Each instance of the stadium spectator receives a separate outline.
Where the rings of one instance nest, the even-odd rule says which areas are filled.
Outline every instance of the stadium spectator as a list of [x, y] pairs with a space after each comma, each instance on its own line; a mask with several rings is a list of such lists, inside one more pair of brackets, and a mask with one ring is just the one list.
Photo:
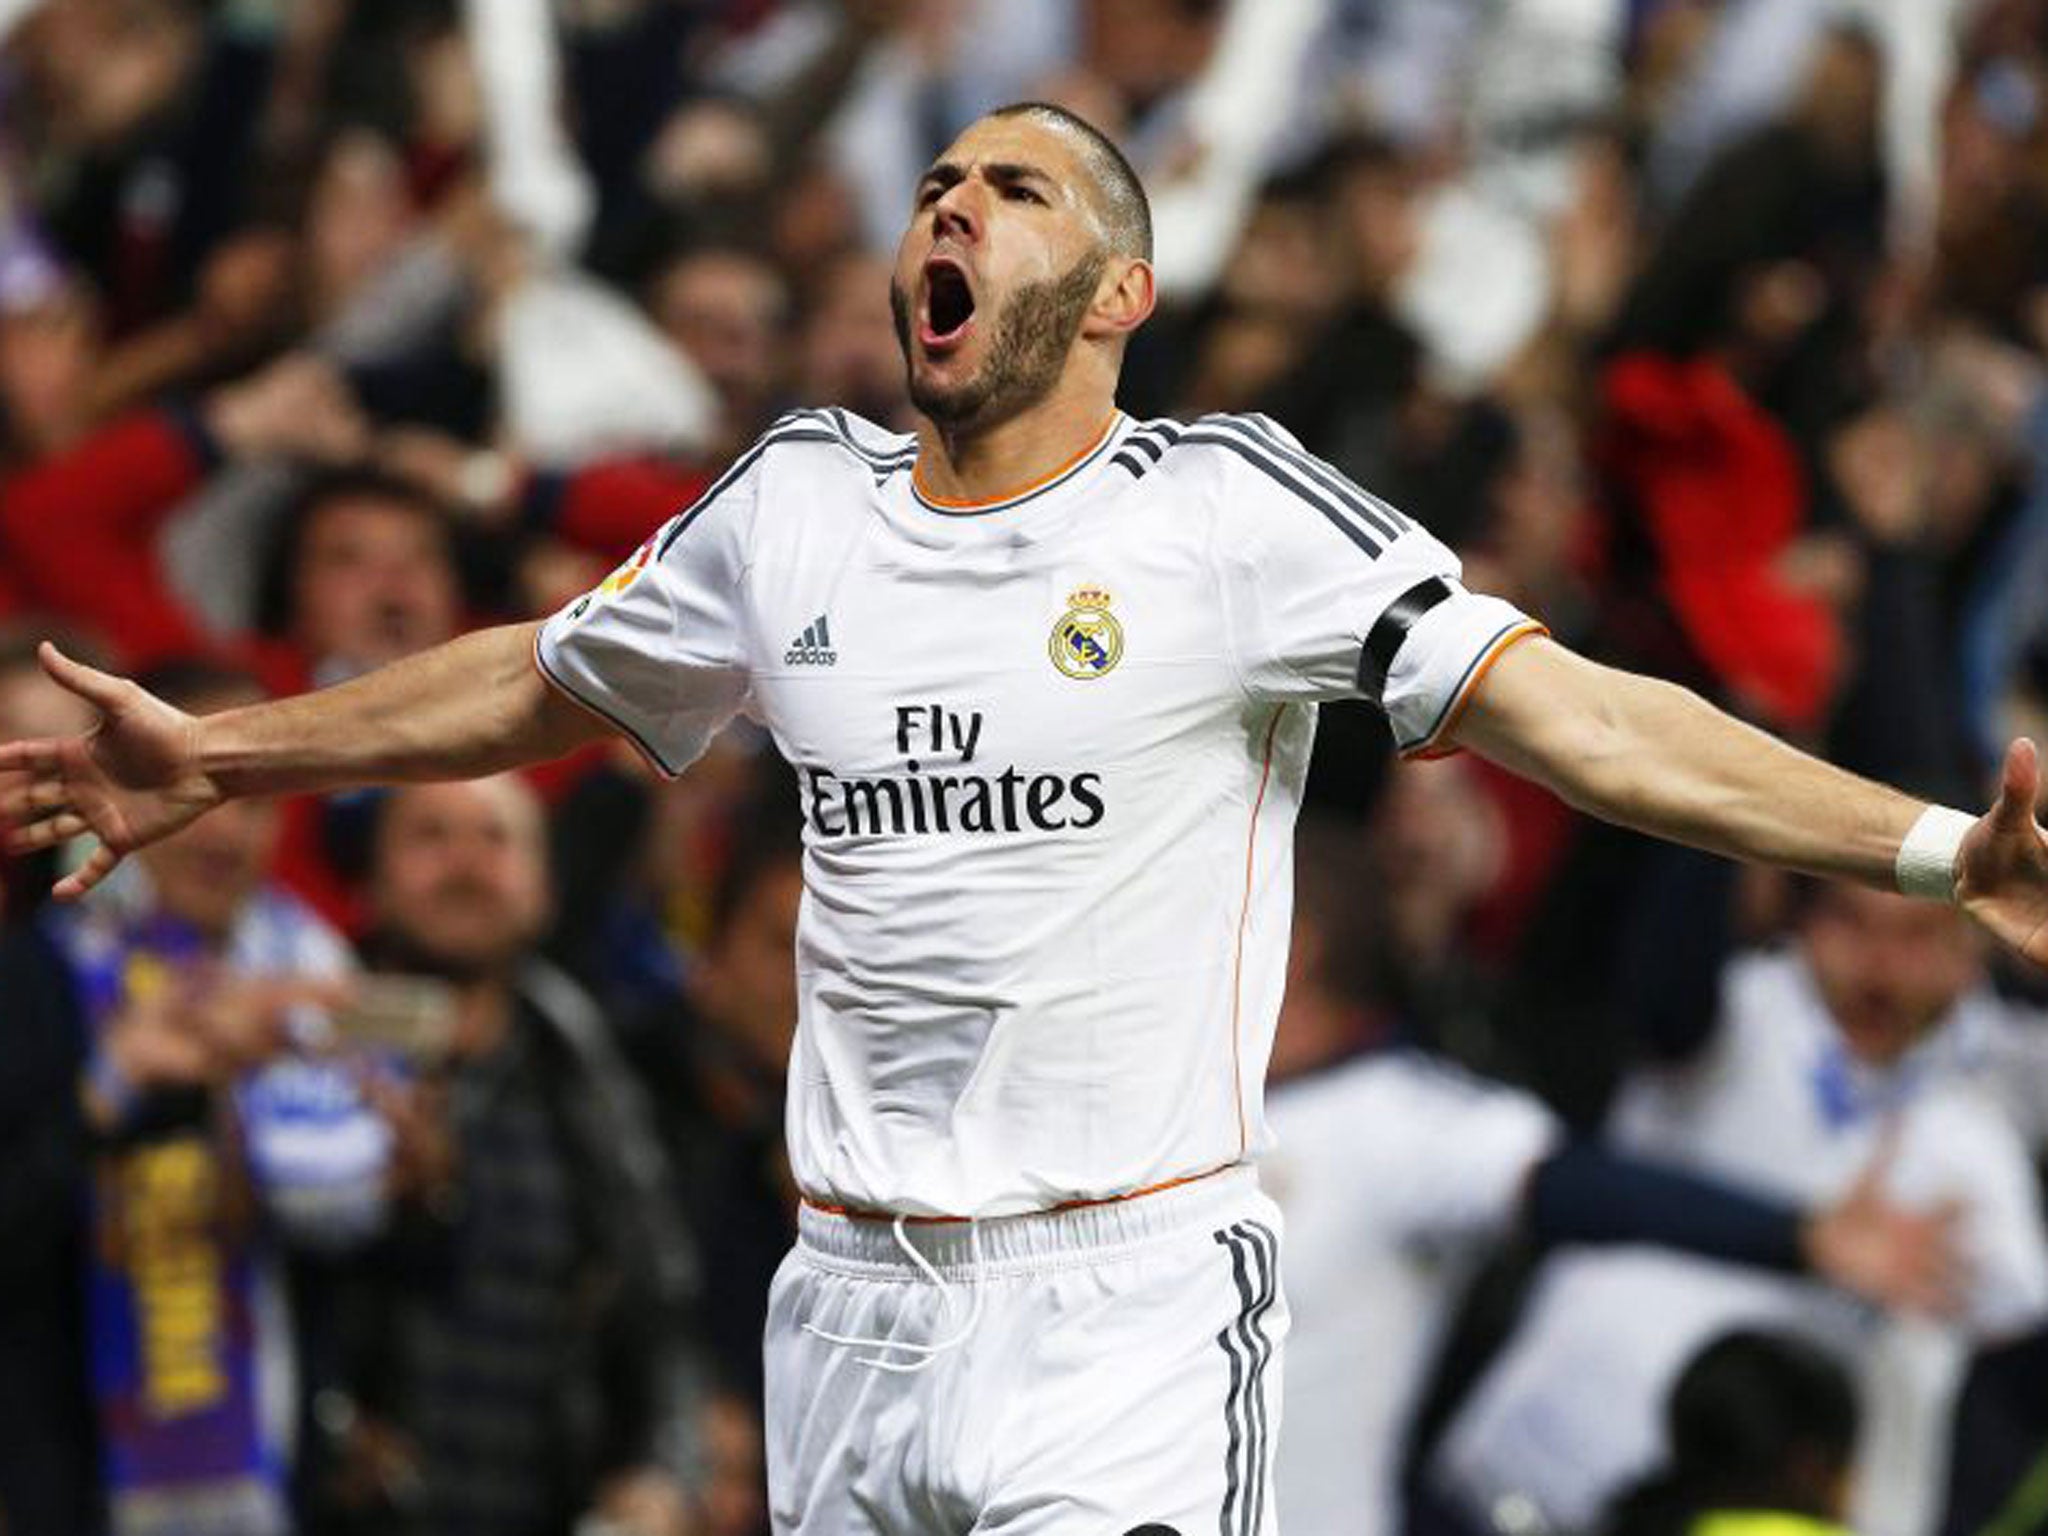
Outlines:
[[[0, 1356], [10, 1364], [0, 1375], [0, 1508], [11, 1536], [65, 1536], [94, 1531], [100, 1515], [92, 1405], [88, 1389], [84, 1211], [79, 1197], [90, 1165], [89, 1141], [77, 1088], [88, 1057], [89, 1041], [68, 966], [49, 933], [35, 920], [55, 859], [0, 859], [0, 994], [6, 1001], [6, 1053], [0, 1057], [0, 1158], [11, 1172], [0, 1191], [0, 1220], [12, 1237], [0, 1254]], [[34, 626], [0, 638], [0, 734], [77, 722], [61, 695], [34, 664]]]
[[1295, 921], [1287, 990], [1276, 1030], [1269, 1111], [1281, 1146], [1267, 1165], [1267, 1182], [1286, 1216], [1294, 1347], [1284, 1396], [1289, 1433], [1277, 1460], [1278, 1515], [1289, 1532], [1379, 1536], [1405, 1529], [1399, 1481], [1433, 1359], [1445, 1344], [1453, 1311], [1484, 1261], [1519, 1235], [1541, 1243], [1653, 1243], [1738, 1265], [1814, 1276], [1877, 1303], [1932, 1312], [1948, 1304], [1954, 1261], [1942, 1219], [1891, 1206], [1868, 1177], [1830, 1208], [1806, 1214], [1793, 1205], [1747, 1192], [1752, 1184], [1639, 1158], [1578, 1137], [1529, 1094], [1459, 1070], [1431, 1052], [1374, 1048], [1384, 1030], [1364, 965], [1373, 907], [1363, 908], [1356, 841], [1309, 821], [1298, 833]]
[[1974, 1361], [1956, 1402], [1950, 1437], [1950, 1460], [1945, 1505], [1939, 1529], [1946, 1536], [1965, 1536], [1996, 1529], [2039, 1529], [2042, 1516], [2040, 1489], [2042, 1458], [2048, 1455], [2048, 1411], [2038, 1387], [2048, 1363], [2048, 1330], [2038, 1330], [2029, 1337], [1982, 1352]]
[[619, 1057], [604, 1017], [579, 988], [533, 953], [548, 913], [546, 854], [540, 803], [518, 778], [399, 790], [378, 809], [371, 887], [373, 976], [436, 979], [449, 988], [428, 1033], [415, 1036], [412, 1074], [384, 1091], [395, 1120], [412, 1128], [420, 1169], [387, 1245], [341, 1288], [343, 1340], [316, 1403], [331, 1444], [314, 1502], [317, 1530], [560, 1534], [593, 1513], [638, 1536], [671, 1536], [688, 1528], [685, 1490], [664, 1461], [678, 1454], [666, 1439], [690, 1408], [678, 1324], [695, 1267], [664, 1189], [663, 1157], [638, 1086]]
[[1622, 1497], [1600, 1527], [1605, 1536], [1765, 1536], [1772, 1532], [1798, 1531], [1810, 1536], [1843, 1536], [1859, 1411], [1850, 1375], [1839, 1362], [1797, 1338], [1739, 1331], [1710, 1342], [1686, 1365], [1671, 1393], [1664, 1415], [1670, 1464]]
[[624, 1040], [655, 1091], [658, 1114], [681, 1183], [682, 1203], [701, 1251], [720, 1255], [705, 1275], [704, 1310], [722, 1384], [759, 1412], [762, 1363], [756, 1341], [764, 1328], [768, 1283], [794, 1238], [796, 1198], [782, 1138], [784, 1081], [796, 1020], [795, 978], [789, 963], [803, 883], [797, 825], [787, 812], [786, 785], [776, 776], [773, 802], [757, 798], [739, 812], [712, 896], [707, 931], [682, 984], [683, 1009], [658, 1008], [639, 1019]]
[[[1564, 1253], [1547, 1264], [1524, 1320], [1451, 1431], [1440, 1456], [1441, 1485], [1476, 1518], [1521, 1500], [1556, 1524], [1586, 1523], [1619, 1486], [1656, 1460], [1654, 1404], [1691, 1349], [1725, 1328], [1769, 1324], [1852, 1349], [1862, 1366], [1870, 1420], [1859, 1464], [1859, 1527], [1876, 1534], [1920, 1530], [1939, 1510], [1945, 1404], [1959, 1383], [1971, 1342], [2018, 1337], [2048, 1315], [2048, 1248], [2033, 1168], [2019, 1136], [1978, 1079], [1980, 1042], [1996, 1032], [2001, 1006], [1985, 985], [1978, 941], [1953, 913], [1879, 893], [1826, 884], [1810, 891], [1794, 949], [1738, 956], [1715, 984], [1713, 949], [1690, 946], [1667, 924], [1654, 942], [1671, 961], [1688, 954], [1705, 976], [1669, 964], [1654, 976], [1661, 1007], [1643, 1009], [1659, 1062], [1626, 1085], [1609, 1124], [1616, 1145], [1746, 1181], [1794, 1200], [1830, 1199], [1876, 1156], [1886, 1165], [1884, 1189], [1899, 1202], [1954, 1211], [1968, 1282], [1956, 1317], [1947, 1327], [1876, 1327], [1799, 1285], [1741, 1275], [1697, 1260], [1635, 1252]], [[1726, 892], [1706, 880], [1706, 896], [1668, 907], [1688, 926]]]
[[718, 395], [721, 415], [711, 451], [721, 462], [739, 453], [767, 426], [782, 395], [789, 336], [789, 299], [781, 274], [764, 257], [742, 246], [685, 249], [663, 265], [649, 281], [649, 309], [662, 330], [702, 371]]
[[31, 10], [15, 55], [40, 155], [50, 169], [63, 168], [40, 210], [54, 237], [95, 274], [105, 291], [110, 329], [122, 336], [168, 316], [184, 301], [206, 256], [238, 227], [254, 190], [246, 177], [261, 99], [264, 48], [210, 23], [203, 7], [179, 0], [53, 0]]
[[[311, 1007], [332, 1002], [351, 964], [344, 943], [305, 907], [264, 880], [279, 828], [276, 806], [257, 801], [156, 847], [129, 882], [54, 930], [90, 1050], [76, 1093], [92, 1150], [85, 1296], [98, 1448], [97, 1493], [115, 1530], [151, 1517], [254, 1536], [288, 1533], [298, 1371], [282, 1244], [325, 1253], [365, 1241], [382, 1225], [391, 1139], [342, 1064], [310, 1054], [322, 1042]], [[154, 681], [201, 713], [263, 698], [253, 680], [200, 662], [163, 668]]]
[[[1572, 0], [756, 0], [463, 4], [450, 0], [0, 0], [0, 623], [79, 637], [119, 669], [207, 651], [285, 689], [335, 678], [475, 624], [571, 604], [720, 477], [769, 414], [833, 402], [896, 430], [911, 425], [886, 263], [913, 176], [978, 112], [1046, 92], [1115, 127], [1154, 191], [1167, 303], [1131, 347], [1119, 402], [1130, 415], [1256, 409], [1457, 549], [1468, 586], [1504, 593], [1577, 647], [1700, 686], [1872, 778], [1926, 785], [1981, 777], [2012, 733], [2048, 729], [2048, 8], [2039, 0]], [[1530, 1089], [1575, 1129], [1599, 1124], [1617, 1080], [1717, 1036], [1702, 958], [1799, 930], [1777, 885], [1693, 878], [1480, 762], [1400, 769], [1371, 710], [1323, 710], [1310, 798], [1361, 828], [1386, 920], [1358, 942], [1385, 1012], [1359, 1027], [1416, 1040]], [[758, 739], [743, 727], [673, 785], [611, 751], [541, 775], [560, 894], [548, 949], [594, 996], [651, 1083], [683, 1215], [705, 1220], [703, 1168], [735, 1167], [749, 1216], [773, 1214], [753, 1116], [776, 1097], [767, 1053], [723, 1053], [725, 886], [752, 881]], [[74, 1092], [92, 1032], [55, 955], [45, 856], [0, 881], [0, 1164], [9, 1243], [0, 1286], [0, 1520], [10, 1533], [90, 1529], [70, 1497], [95, 1491], [76, 1171], [96, 1147]], [[2038, 1335], [1982, 1348], [1956, 1413], [1922, 1442], [1951, 1441], [1949, 1536], [1972, 1536], [2026, 1487], [2041, 1441]], [[353, 924], [372, 801], [293, 804], [272, 874]], [[2038, 1154], [2048, 1122], [2041, 1018], [1972, 991], [1971, 1072]], [[0, 638], [0, 738], [58, 730], [27, 650]], [[735, 1469], [759, 1452], [758, 1425], [721, 1395], [696, 1430]], [[415, 1216], [439, 1118], [413, 1114], [397, 1148]], [[703, 1496], [711, 1529], [757, 1520], [758, 1470]], [[587, 241], [531, 191], [582, 183], [592, 197]], [[746, 1310], [753, 1264], [705, 1276], [718, 1316]], [[1593, 1404], [1653, 1442], [1655, 1391]], [[1959, 1145], [2004, 1136], [1988, 1103], [1962, 1115]], [[609, 375], [598, 327], [651, 368]], [[1324, 824], [1312, 840], [1353, 849], [1360, 832]], [[503, 70], [511, 33], [536, 69]]]
[[0, 580], [0, 610], [10, 603], [35, 606], [92, 629], [131, 663], [142, 664], [205, 650], [211, 638], [166, 584], [159, 563], [161, 537], [177, 507], [221, 464], [292, 454], [333, 461], [358, 454], [364, 444], [364, 425], [333, 371], [310, 359], [287, 357], [268, 369], [209, 394], [196, 409], [158, 408], [134, 412], [27, 463], [0, 466], [0, 547], [6, 558]]
[[756, 734], [743, 727], [725, 732], [689, 776], [661, 783], [637, 757], [614, 754], [570, 785], [552, 817], [558, 911], [549, 950], [620, 1019], [667, 1018], [717, 922], [722, 874], [759, 810], [770, 763]]
[[829, 262], [807, 292], [808, 307], [797, 343], [798, 370], [794, 392], [796, 399], [840, 401], [869, 419], [890, 424], [904, 420], [909, 407], [888, 299], [888, 266], [876, 254], [842, 254]]

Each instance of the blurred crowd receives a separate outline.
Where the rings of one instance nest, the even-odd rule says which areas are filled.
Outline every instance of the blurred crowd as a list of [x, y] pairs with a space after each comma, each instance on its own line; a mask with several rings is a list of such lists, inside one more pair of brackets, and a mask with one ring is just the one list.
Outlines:
[[[35, 663], [44, 637], [201, 712], [346, 679], [488, 622], [544, 615], [596, 584], [787, 408], [825, 404], [909, 426], [886, 271], [918, 171], [976, 113], [1027, 97], [1077, 109], [1126, 147], [1154, 197], [1163, 309], [1131, 346], [1120, 404], [1135, 417], [1260, 410], [1459, 550], [1469, 584], [1509, 596], [1590, 655], [1685, 682], [1759, 725], [1930, 798], [1974, 807], [2009, 737], [2048, 724], [2048, 0], [0, 0], [0, 740], [87, 723]], [[227, 807], [144, 855], [80, 908], [47, 906], [52, 858], [7, 866], [0, 916], [0, 1491], [3, 1536], [748, 1536], [766, 1529], [758, 1347], [768, 1282], [794, 1232], [780, 1121], [802, 877], [797, 798], [763, 738], [740, 724], [674, 783], [619, 748], [480, 783]], [[2048, 1533], [2048, 995], [1945, 910], [1750, 873], [1599, 826], [1481, 761], [1393, 767], [1382, 719], [1325, 709], [1300, 845], [1297, 936], [1270, 1097], [1294, 1311], [1278, 1514], [1296, 1536]]]

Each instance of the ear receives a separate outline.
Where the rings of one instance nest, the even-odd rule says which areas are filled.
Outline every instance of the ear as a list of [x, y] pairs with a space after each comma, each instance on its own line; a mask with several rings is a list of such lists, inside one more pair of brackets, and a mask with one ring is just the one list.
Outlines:
[[1122, 339], [1150, 317], [1156, 305], [1155, 279], [1151, 264], [1139, 258], [1112, 257], [1106, 267], [1094, 300], [1083, 324], [1083, 335], [1091, 339]]

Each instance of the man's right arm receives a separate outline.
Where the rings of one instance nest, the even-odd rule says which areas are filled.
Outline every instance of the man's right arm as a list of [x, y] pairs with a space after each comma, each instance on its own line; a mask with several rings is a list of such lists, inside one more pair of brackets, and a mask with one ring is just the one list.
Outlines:
[[533, 660], [538, 624], [527, 623], [477, 631], [334, 688], [203, 717], [186, 715], [128, 681], [82, 665], [45, 646], [41, 658], [51, 678], [96, 709], [100, 722], [82, 737], [0, 744], [0, 820], [10, 825], [8, 849], [25, 854], [90, 832], [100, 846], [55, 888], [67, 900], [90, 890], [129, 852], [170, 835], [227, 798], [307, 792], [360, 784], [474, 777], [558, 756], [607, 733], [607, 724], [544, 680]]
[[205, 717], [194, 722], [196, 763], [228, 797], [307, 792], [361, 784], [471, 778], [558, 757], [608, 733], [607, 724], [548, 682], [533, 662], [539, 622], [481, 629], [329, 689]]

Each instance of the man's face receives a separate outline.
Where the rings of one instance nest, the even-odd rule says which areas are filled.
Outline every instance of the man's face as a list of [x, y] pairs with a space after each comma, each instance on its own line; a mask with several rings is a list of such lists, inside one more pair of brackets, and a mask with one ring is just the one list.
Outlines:
[[294, 635], [316, 662], [336, 661], [360, 670], [384, 665], [452, 637], [458, 623], [459, 593], [443, 530], [431, 513], [407, 503], [365, 495], [345, 495], [316, 505], [299, 552], [294, 578]]
[[706, 252], [677, 261], [656, 283], [653, 306], [660, 327], [703, 371], [730, 412], [745, 415], [775, 390], [787, 304], [780, 277], [768, 263], [736, 252]]
[[82, 421], [101, 354], [91, 303], [68, 283], [40, 301], [0, 313], [0, 407], [5, 409], [11, 434], [18, 445], [39, 453], [61, 446]]
[[376, 925], [433, 968], [458, 980], [489, 975], [502, 970], [541, 934], [548, 902], [540, 810], [529, 788], [513, 777], [412, 787], [394, 792], [380, 819], [369, 897]]
[[334, 314], [397, 254], [413, 231], [416, 221], [404, 158], [390, 141], [364, 129], [345, 133], [332, 147], [319, 169], [304, 226], [310, 299], [317, 314]]
[[191, 925], [211, 939], [225, 939], [242, 908], [262, 884], [277, 843], [280, 824], [276, 802], [268, 800], [231, 800], [172, 836], [140, 852], [137, 857], [148, 876], [161, 912]]
[[1882, 1066], [1904, 1055], [1979, 976], [1980, 953], [1976, 937], [1956, 911], [1940, 905], [1858, 887], [1831, 886], [1819, 892], [1801, 930], [1801, 944], [1824, 1000], [1851, 1053], [1864, 1062]]
[[1014, 416], [1048, 395], [1060, 379], [1108, 261], [1101, 223], [1091, 202], [1092, 174], [1069, 134], [1026, 116], [982, 119], [951, 145], [918, 183], [913, 216], [900, 243], [891, 285], [891, 301], [913, 403], [940, 426], [985, 427]]
[[906, 402], [904, 365], [890, 305], [891, 271], [885, 258], [865, 253], [843, 256], [827, 268], [813, 291], [812, 302], [799, 343], [799, 398], [836, 400], [880, 423], [898, 419]]

